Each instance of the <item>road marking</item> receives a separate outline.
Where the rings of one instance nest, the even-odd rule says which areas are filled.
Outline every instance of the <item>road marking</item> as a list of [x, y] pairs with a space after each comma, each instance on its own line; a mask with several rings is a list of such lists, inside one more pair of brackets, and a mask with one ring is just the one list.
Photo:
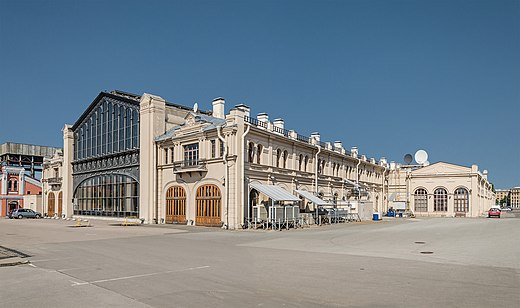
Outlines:
[[70, 259], [72, 259], [72, 257], [67, 257], [69, 258], [64, 258], [48, 259], [34, 260], [30, 260], [30, 262], [41, 262], [56, 261]]
[[189, 271], [194, 270], [209, 268], [211, 266], [201, 266], [199, 267], [195, 267], [177, 270], [166, 271], [162, 272], [157, 272], [145, 274], [136, 275], [106, 279], [99, 280], [87, 282], [73, 282], [72, 286], [79, 286], [92, 284], [108, 282], [122, 280], [137, 278], [145, 277], [164, 274], [179, 272]]

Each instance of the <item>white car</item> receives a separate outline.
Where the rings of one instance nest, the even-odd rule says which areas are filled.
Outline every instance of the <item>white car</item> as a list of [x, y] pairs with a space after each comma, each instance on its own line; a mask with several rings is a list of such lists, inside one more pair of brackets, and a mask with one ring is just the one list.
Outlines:
[[505, 207], [500, 209], [502, 211], [511, 211], [513, 210], [509, 207]]

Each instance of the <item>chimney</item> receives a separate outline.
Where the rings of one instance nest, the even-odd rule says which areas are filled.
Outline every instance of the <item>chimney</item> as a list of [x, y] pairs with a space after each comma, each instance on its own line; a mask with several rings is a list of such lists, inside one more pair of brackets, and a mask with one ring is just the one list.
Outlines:
[[311, 133], [311, 134], [310, 138], [315, 140], [315, 144], [319, 144], [320, 140], [320, 133], [318, 132], [315, 132]]
[[257, 119], [259, 122], [263, 122], [265, 123], [269, 122], [269, 118], [267, 113], [260, 113], [257, 115]]
[[277, 127], [281, 129], [284, 129], [284, 120], [280, 118], [273, 120], [273, 124], [276, 128]]
[[235, 108], [236, 108], [243, 111], [245, 116], [250, 117], [250, 107], [244, 104], [238, 104], [240, 105], [236, 105]]
[[367, 161], [367, 159], [366, 155], [362, 154], [364, 155], [361, 155], [361, 159], [364, 161]]
[[375, 158], [370, 158], [370, 163], [375, 164], [376, 164], [376, 162]]
[[382, 166], [386, 166], [387, 162], [386, 158], [385, 157], [381, 157], [380, 160], [380, 165]]
[[224, 109], [225, 102], [224, 98], [218, 97], [220, 98], [215, 98], [212, 103], [213, 105], [213, 109], [212, 116], [218, 118], [223, 119], [225, 118]]
[[340, 151], [340, 153], [342, 149], [343, 150], [342, 142], [340, 141], [335, 141], [334, 144], [334, 148], [336, 151]]
[[484, 170], [483, 173], [484, 180], [485, 178], [487, 181], [488, 175], [488, 170]]
[[391, 161], [390, 164], [390, 170], [395, 170], [396, 168], [396, 163], [393, 161]]
[[358, 156], [358, 148], [356, 147], [352, 147], [351, 150], [351, 156], [355, 158], [359, 157]]

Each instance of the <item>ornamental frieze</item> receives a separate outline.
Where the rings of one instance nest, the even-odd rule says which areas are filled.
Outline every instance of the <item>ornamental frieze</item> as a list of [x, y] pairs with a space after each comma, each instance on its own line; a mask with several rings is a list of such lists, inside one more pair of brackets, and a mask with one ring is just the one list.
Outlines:
[[94, 172], [107, 170], [120, 169], [139, 165], [139, 153], [133, 152], [135, 153], [130, 152], [128, 153], [123, 153], [116, 156], [94, 159], [87, 161], [73, 162], [73, 175], [85, 173], [91, 174]]

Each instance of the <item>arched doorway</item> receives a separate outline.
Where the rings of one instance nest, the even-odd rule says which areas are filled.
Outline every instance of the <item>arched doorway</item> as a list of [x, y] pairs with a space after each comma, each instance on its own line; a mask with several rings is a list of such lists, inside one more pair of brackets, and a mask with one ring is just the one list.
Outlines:
[[186, 223], [186, 194], [184, 188], [179, 186], [173, 186], [168, 189], [166, 195], [166, 214], [165, 223]]
[[196, 225], [207, 226], [222, 226], [221, 213], [221, 195], [220, 190], [217, 186], [213, 185], [204, 185], [197, 188], [196, 201]]
[[48, 205], [47, 214], [49, 217], [53, 217], [55, 214], [55, 196], [53, 192], [49, 192], [48, 195]]
[[58, 216], [60, 216], [60, 218], [63, 214], [63, 208], [62, 197], [62, 193], [61, 190], [58, 194]]

